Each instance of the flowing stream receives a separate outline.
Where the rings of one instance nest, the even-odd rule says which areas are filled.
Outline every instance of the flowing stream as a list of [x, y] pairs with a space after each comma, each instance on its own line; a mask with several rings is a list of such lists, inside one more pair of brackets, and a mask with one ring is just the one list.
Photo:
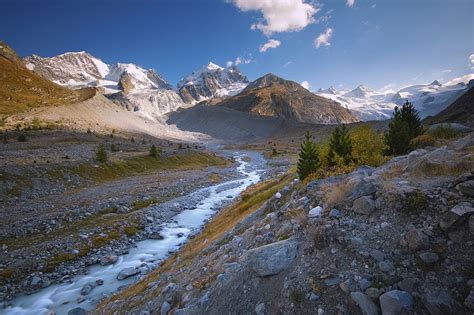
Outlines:
[[[0, 313], [12, 315], [36, 315], [47, 314], [53, 311], [58, 315], [67, 314], [69, 310], [80, 307], [86, 310], [91, 310], [103, 298], [116, 292], [126, 285], [136, 282], [140, 276], [134, 276], [121, 280], [117, 279], [118, 274], [125, 268], [137, 268], [145, 273], [150, 270], [156, 268], [171, 252], [175, 251], [187, 240], [189, 236], [198, 233], [206, 222], [220, 209], [236, 197], [250, 185], [260, 181], [263, 169], [256, 169], [264, 164], [263, 158], [255, 153], [237, 153], [233, 156], [239, 164], [236, 171], [244, 177], [201, 189], [184, 197], [188, 197], [196, 203], [195, 209], [188, 209], [181, 212], [174, 217], [171, 222], [161, 224], [161, 234], [164, 238], [160, 240], [149, 239], [137, 242], [133, 248], [126, 254], [121, 256], [115, 264], [106, 266], [93, 265], [88, 268], [88, 273], [84, 275], [78, 275], [68, 282], [52, 285], [33, 294], [20, 296], [12, 301], [12, 306], [0, 311]], [[94, 287], [89, 294], [82, 296], [80, 291], [87, 283], [94, 283], [98, 281], [104, 281], [102, 285]], [[244, 157], [251, 157], [251, 162]], [[84, 299], [79, 304], [78, 299]]]

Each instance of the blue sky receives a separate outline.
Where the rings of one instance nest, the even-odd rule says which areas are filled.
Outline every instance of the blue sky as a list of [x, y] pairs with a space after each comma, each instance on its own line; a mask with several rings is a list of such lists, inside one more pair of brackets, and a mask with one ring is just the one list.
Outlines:
[[[52, 56], [68, 51], [87, 51], [108, 63], [131, 62], [146, 68], [154, 68], [174, 85], [182, 77], [210, 61], [224, 66], [229, 61], [240, 60], [239, 68], [252, 80], [270, 72], [298, 82], [308, 81], [314, 89], [329, 86], [351, 88], [363, 83], [380, 90], [390, 84], [394, 87], [417, 83], [427, 83], [435, 79], [444, 80], [474, 72], [474, 64], [470, 64], [469, 56], [474, 53], [474, 0], [329, 0], [314, 1], [292, 0], [132, 0], [49, 0], [2, 0], [2, 18], [0, 22], [0, 38], [10, 44], [22, 56], [33, 54]], [[270, 48], [262, 49], [266, 42]]]

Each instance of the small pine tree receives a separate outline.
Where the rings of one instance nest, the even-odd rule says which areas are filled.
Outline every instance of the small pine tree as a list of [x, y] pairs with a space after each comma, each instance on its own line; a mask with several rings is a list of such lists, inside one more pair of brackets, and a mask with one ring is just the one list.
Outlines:
[[387, 147], [386, 153], [390, 155], [400, 155], [408, 153], [411, 150], [410, 141], [423, 133], [423, 129], [418, 112], [410, 102], [406, 101], [401, 108], [395, 107], [392, 120], [389, 125], [389, 130], [385, 135], [385, 143]]
[[301, 145], [301, 149], [299, 155], [299, 159], [297, 165], [297, 171], [300, 179], [303, 180], [311, 174], [317, 171], [320, 166], [320, 162], [318, 152], [316, 145], [312, 140], [311, 135], [308, 130], [305, 135], [305, 139]]
[[348, 128], [344, 125], [335, 128], [333, 132], [329, 143], [328, 164], [330, 166], [336, 165], [336, 155], [343, 159], [345, 165], [348, 165], [352, 160], [352, 144]]
[[135, 140], [133, 136], [131, 139], [131, 143], [135, 143]]
[[100, 144], [97, 149], [95, 153], [95, 160], [101, 163], [106, 163], [108, 159], [108, 156], [104, 145], [102, 144]]
[[150, 149], [149, 155], [154, 158], [157, 158], [159, 154], [159, 151], [155, 145], [153, 144]]

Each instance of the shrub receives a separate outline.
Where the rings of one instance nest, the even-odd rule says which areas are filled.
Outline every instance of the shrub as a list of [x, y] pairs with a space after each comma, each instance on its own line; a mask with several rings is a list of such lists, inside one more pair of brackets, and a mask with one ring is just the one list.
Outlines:
[[413, 149], [423, 148], [436, 145], [435, 144], [436, 142], [435, 136], [434, 138], [432, 135], [427, 134], [423, 134], [411, 140], [410, 145]]
[[159, 156], [159, 152], [160, 150], [153, 144], [150, 149], [149, 155], [154, 158], [157, 158]]
[[303, 299], [303, 295], [301, 291], [297, 289], [295, 289], [291, 291], [290, 295], [290, 299], [293, 304], [299, 304], [301, 303]]
[[352, 153], [353, 161], [356, 165], [360, 165], [379, 166], [386, 161], [386, 157], [384, 156], [384, 152], [386, 148], [384, 141], [383, 135], [377, 133], [373, 130], [371, 126], [367, 125], [361, 125], [353, 129], [350, 134], [352, 142]]
[[128, 226], [124, 228], [124, 232], [127, 236], [131, 236], [135, 235], [138, 231], [137, 227], [133, 226]]
[[428, 204], [427, 198], [423, 192], [419, 190], [415, 190], [414, 192], [408, 194], [401, 210], [403, 213], [410, 214], [418, 214], [425, 210], [427, 208]]
[[428, 134], [437, 139], [450, 139], [458, 137], [460, 133], [453, 128], [452, 126], [448, 125], [441, 125], [430, 131], [429, 130]]
[[108, 158], [107, 151], [106, 153], [105, 146], [102, 144], [100, 144], [97, 149], [95, 153], [95, 160], [101, 163], [106, 163]]
[[297, 171], [300, 179], [303, 180], [311, 174], [317, 171], [321, 165], [316, 145], [311, 139], [311, 135], [308, 131], [305, 135], [305, 139], [301, 146], [301, 149], [299, 155], [299, 159], [297, 165]]
[[26, 142], [27, 140], [26, 135], [24, 134], [20, 134], [18, 137], [18, 141], [21, 142]]

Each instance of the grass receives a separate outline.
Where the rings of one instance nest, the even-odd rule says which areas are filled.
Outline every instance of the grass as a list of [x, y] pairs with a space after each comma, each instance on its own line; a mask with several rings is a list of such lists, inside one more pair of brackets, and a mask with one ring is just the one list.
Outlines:
[[146, 199], [136, 200], [136, 201], [132, 203], [132, 211], [134, 211], [142, 209], [154, 204], [158, 203], [158, 200], [155, 198], [149, 198], [151, 199]]
[[[64, 170], [80, 177], [99, 183], [108, 181], [124, 177], [136, 175], [159, 170], [180, 170], [205, 168], [211, 166], [227, 166], [231, 163], [222, 157], [207, 153], [201, 152], [189, 152], [189, 153], [167, 156], [162, 156], [154, 158], [147, 155], [139, 156], [124, 160], [117, 160], [99, 165], [85, 163], [75, 166], [70, 167]], [[58, 170], [48, 172], [53, 178], [57, 178], [60, 173]]]
[[0, 182], [11, 181], [13, 182], [13, 185], [9, 188], [5, 190], [5, 195], [9, 197], [21, 197], [22, 194], [25, 189], [31, 189], [32, 187], [32, 183], [31, 179], [25, 176], [17, 175], [12, 175], [4, 172], [0, 172]]
[[[127, 299], [145, 291], [149, 283], [159, 278], [160, 274], [167, 271], [173, 271], [191, 264], [194, 259], [200, 256], [205, 248], [212, 242], [222, 238], [226, 232], [231, 230], [246, 217], [258, 209], [266, 201], [290, 182], [294, 177], [290, 175], [286, 175], [277, 180], [271, 180], [256, 184], [250, 187], [242, 194], [242, 199], [219, 212], [204, 228], [202, 232], [183, 246], [179, 252], [172, 256], [167, 260], [156, 270], [141, 281], [134, 284], [122, 291], [111, 297], [109, 301], [102, 302], [99, 306], [99, 309], [106, 312], [107, 308], [106, 303], [119, 300]], [[159, 294], [157, 291], [152, 294]], [[132, 305], [127, 306], [132, 308]]]

